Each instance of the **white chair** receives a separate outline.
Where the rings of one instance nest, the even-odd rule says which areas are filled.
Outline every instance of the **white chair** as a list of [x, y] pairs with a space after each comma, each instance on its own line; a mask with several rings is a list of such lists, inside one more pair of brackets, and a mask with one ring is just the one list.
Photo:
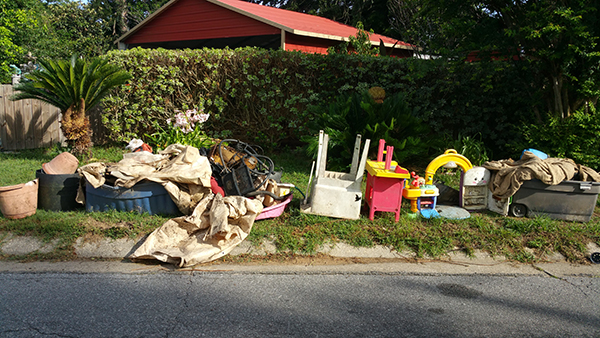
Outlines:
[[362, 193], [361, 184], [365, 168], [370, 141], [368, 138], [365, 142], [364, 148], [359, 164], [359, 157], [361, 141], [361, 135], [357, 135], [354, 150], [350, 173], [335, 172], [326, 170], [327, 150], [328, 146], [329, 136], [321, 130], [319, 136], [319, 143], [315, 176], [308, 199], [308, 203], [302, 205], [301, 210], [306, 213], [339, 218], [354, 219], [359, 219], [362, 201]]

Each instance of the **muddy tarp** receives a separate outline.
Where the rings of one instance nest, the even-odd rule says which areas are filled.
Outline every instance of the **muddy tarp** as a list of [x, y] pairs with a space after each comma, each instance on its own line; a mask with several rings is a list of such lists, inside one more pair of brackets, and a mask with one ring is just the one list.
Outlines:
[[227, 255], [231, 250], [245, 239], [250, 232], [256, 216], [263, 210], [262, 202], [239, 196], [230, 196], [224, 197], [210, 193], [200, 201], [190, 216], [184, 216], [172, 219], [168, 221], [149, 235], [145, 241], [129, 258], [134, 259], [154, 259], [184, 267], [211, 261]]
[[[142, 152], [125, 154], [124, 159], [115, 164], [91, 163], [78, 169], [83, 178], [96, 189], [106, 183], [108, 177], [115, 181], [113, 185], [128, 188], [143, 180], [153, 181], [163, 185], [184, 216], [170, 219], [148, 236], [143, 243], [129, 258], [136, 259], [155, 259], [184, 267], [214, 260], [227, 254], [248, 236], [257, 215], [264, 209], [261, 200], [253, 200], [240, 196], [228, 196], [214, 195], [210, 189], [211, 168], [208, 158], [200, 155], [197, 148], [175, 144], [156, 154]], [[80, 191], [78, 201], [85, 203], [84, 194]]]
[[484, 163], [483, 166], [492, 172], [492, 176], [489, 187], [493, 195], [499, 198], [508, 198], [513, 195], [520, 188], [524, 181], [538, 179], [548, 185], [556, 185], [565, 180], [571, 180], [578, 174], [579, 180], [600, 182], [600, 175], [592, 169], [581, 165], [577, 165], [572, 159], [553, 158], [541, 159], [527, 150], [519, 161], [510, 160], [490, 161]]

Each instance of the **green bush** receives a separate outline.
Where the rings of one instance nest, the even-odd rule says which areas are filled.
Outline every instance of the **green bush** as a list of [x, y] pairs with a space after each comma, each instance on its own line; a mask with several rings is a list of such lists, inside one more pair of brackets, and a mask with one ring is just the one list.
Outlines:
[[411, 111], [402, 94], [395, 94], [387, 98], [381, 103], [376, 103], [366, 90], [361, 93], [356, 93], [340, 95], [334, 102], [324, 106], [314, 106], [310, 108], [316, 118], [309, 124], [313, 135], [303, 137], [304, 141], [308, 143], [309, 154], [315, 156], [318, 148], [318, 138], [314, 136], [322, 129], [329, 135], [328, 165], [337, 170], [343, 170], [350, 166], [354, 149], [356, 135], [360, 134], [365, 139], [371, 139], [371, 144], [369, 152], [370, 158], [376, 158], [379, 140], [384, 139], [386, 144], [394, 147], [394, 160], [401, 164], [411, 160], [420, 160], [427, 158], [435, 140], [430, 138], [428, 126], [412, 115]]
[[459, 135], [456, 139], [449, 138], [444, 143], [444, 148], [439, 148], [439, 152], [442, 153], [448, 149], [455, 149], [460, 154], [464, 156], [475, 166], [479, 166], [490, 159], [489, 151], [481, 140], [481, 134], [476, 135], [475, 137]]
[[108, 57], [131, 73], [134, 79], [105, 101], [103, 122], [111, 132], [111, 139], [122, 141], [156, 132], [151, 122], [155, 121], [164, 128], [167, 120], [175, 110], [184, 110], [192, 108], [202, 103], [206, 112], [211, 114], [211, 118], [206, 124], [206, 132], [213, 137], [233, 137], [249, 141], [270, 144], [293, 137], [297, 133], [303, 133], [304, 115], [304, 105], [316, 99], [313, 90], [314, 84], [306, 80], [301, 69], [302, 59], [308, 56], [303, 54], [247, 48], [232, 50], [203, 49], [199, 50], [149, 50], [137, 48], [131, 50], [110, 52]]
[[600, 170], [600, 115], [594, 106], [590, 106], [588, 113], [582, 109], [577, 111], [570, 116], [564, 119], [550, 115], [545, 123], [541, 124], [524, 125], [522, 128], [525, 141], [518, 149], [520, 150], [529, 148], [533, 148], [544, 152], [553, 157], [573, 159], [576, 163], [588, 166], [596, 170]]
[[375, 86], [382, 87], [389, 95], [402, 94], [413, 116], [428, 126], [432, 133], [431, 137], [442, 140], [446, 134], [452, 137], [481, 135], [481, 139], [493, 153], [502, 156], [508, 143], [522, 140], [517, 124], [532, 120], [537, 91], [529, 88], [531, 83], [527, 65], [509, 62], [453, 63], [441, 59], [429, 60], [339, 54], [325, 55], [246, 48], [235, 49], [161, 50], [136, 49], [110, 52], [106, 57], [132, 74], [133, 79], [104, 100], [103, 123], [109, 131], [108, 137], [114, 141], [126, 141], [156, 132], [156, 125], [166, 128], [166, 119], [176, 110], [187, 110], [202, 103], [211, 117], [206, 126], [207, 134], [212, 137], [226, 137], [259, 144], [267, 148], [284, 145], [298, 145], [302, 136], [314, 135], [307, 125], [315, 113], [309, 106], [326, 106], [341, 96], [364, 91]]

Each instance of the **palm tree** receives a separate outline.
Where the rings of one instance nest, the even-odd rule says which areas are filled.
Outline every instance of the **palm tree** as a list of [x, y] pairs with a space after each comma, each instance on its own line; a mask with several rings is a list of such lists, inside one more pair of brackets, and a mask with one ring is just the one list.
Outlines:
[[69, 144], [75, 153], [87, 153], [92, 144], [90, 123], [86, 112], [98, 104], [111, 88], [123, 84], [131, 78], [130, 74], [109, 63], [106, 59], [96, 58], [89, 63], [75, 55], [69, 60], [40, 60], [41, 69], [34, 71], [25, 77], [31, 81], [21, 83], [14, 88], [18, 93], [11, 97], [12, 100], [31, 99], [36, 99], [46, 102], [59, 108], [62, 114], [61, 128]]

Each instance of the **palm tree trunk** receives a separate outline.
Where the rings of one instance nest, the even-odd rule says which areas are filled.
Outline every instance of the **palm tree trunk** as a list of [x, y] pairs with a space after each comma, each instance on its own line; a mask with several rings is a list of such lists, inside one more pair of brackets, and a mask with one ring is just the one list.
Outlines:
[[92, 146], [91, 137], [92, 133], [89, 120], [85, 113], [85, 101], [82, 97], [78, 104], [74, 103], [64, 112], [62, 121], [61, 122], [61, 128], [66, 138], [69, 145], [74, 153], [79, 154], [84, 154], [89, 152], [89, 148]]

